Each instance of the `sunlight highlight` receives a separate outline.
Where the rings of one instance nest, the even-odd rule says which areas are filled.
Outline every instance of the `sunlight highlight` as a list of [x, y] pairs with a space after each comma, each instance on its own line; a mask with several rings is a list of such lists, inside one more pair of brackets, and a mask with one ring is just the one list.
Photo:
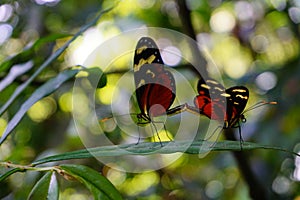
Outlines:
[[7, 121], [3, 118], [0, 118], [0, 137], [2, 135], [5, 130], [7, 125]]
[[213, 14], [210, 20], [210, 25], [213, 31], [220, 33], [229, 32], [235, 27], [236, 22], [234, 17], [232, 13], [231, 13], [226, 10], [223, 10], [213, 13]]
[[159, 182], [159, 177], [157, 173], [155, 172], [146, 172], [148, 173], [143, 173], [135, 175], [133, 178], [129, 179], [128, 178], [122, 186], [121, 189], [122, 190], [127, 194], [131, 196], [135, 196], [147, 190], [151, 187], [157, 185]]
[[171, 138], [173, 141], [173, 136], [168, 130], [166, 131], [163, 129], [161, 130], [157, 133], [154, 134], [152, 138], [153, 143], [154, 142], [165, 141], [170, 141]]
[[107, 84], [106, 86], [98, 90], [97, 91], [97, 97], [101, 102], [102, 103], [108, 105], [112, 103], [114, 95], [114, 93], [119, 93], [118, 90], [115, 85]]
[[49, 97], [47, 97], [35, 103], [27, 112], [28, 115], [33, 121], [37, 122], [39, 122], [43, 121], [51, 116], [56, 110], [56, 102], [53, 98]]
[[59, 99], [58, 101], [59, 105], [59, 107], [60, 107], [62, 111], [67, 112], [71, 112], [72, 110], [72, 94], [71, 92], [67, 92], [63, 94], [62, 94]]

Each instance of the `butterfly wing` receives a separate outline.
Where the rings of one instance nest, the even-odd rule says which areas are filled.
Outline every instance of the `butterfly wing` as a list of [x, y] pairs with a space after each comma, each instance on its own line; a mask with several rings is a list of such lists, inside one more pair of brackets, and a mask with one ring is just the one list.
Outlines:
[[194, 102], [195, 106], [199, 109], [200, 113], [206, 116], [211, 119], [216, 120], [224, 120], [224, 119], [226, 112], [226, 102], [225, 104], [226, 99], [224, 95], [225, 91], [225, 89], [221, 84], [216, 81], [212, 79], [205, 80], [202, 78], [199, 79], [197, 87], [199, 95], [195, 96]]
[[227, 109], [226, 116], [228, 123], [228, 127], [232, 127], [239, 121], [248, 101], [249, 97], [249, 91], [246, 87], [242, 86], [236, 86], [226, 89], [227, 99]]
[[[134, 58], [134, 76], [136, 87], [136, 94], [139, 107], [142, 115], [147, 116], [158, 116], [163, 114], [169, 109], [173, 102], [175, 98], [176, 89], [175, 88], [175, 80], [173, 76], [169, 71], [165, 70], [163, 61], [160, 54], [159, 50], [153, 39], [146, 37], [142, 37], [139, 41], [136, 47]], [[153, 106], [157, 104], [161, 106]]]

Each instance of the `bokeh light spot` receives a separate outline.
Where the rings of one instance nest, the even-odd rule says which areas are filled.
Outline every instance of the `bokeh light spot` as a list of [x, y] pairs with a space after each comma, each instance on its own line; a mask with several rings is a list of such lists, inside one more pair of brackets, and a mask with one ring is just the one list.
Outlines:
[[122, 184], [126, 179], [126, 173], [122, 170], [115, 170], [114, 168], [110, 168], [107, 173], [106, 177], [116, 186], [118, 186]]
[[290, 187], [290, 183], [291, 184], [289, 179], [283, 176], [278, 176], [273, 182], [272, 187], [273, 191], [279, 194], [282, 194], [287, 193]]
[[242, 57], [236, 57], [234, 58], [229, 59], [231, 60], [227, 60], [226, 65], [224, 68], [225, 72], [232, 78], [238, 79], [239, 78], [243, 76], [247, 71], [247, 65], [244, 61]]
[[219, 11], [213, 14], [210, 20], [210, 25], [213, 31], [220, 33], [229, 32], [233, 29], [236, 23], [234, 16], [229, 12], [224, 10], [220, 11]]
[[36, 3], [40, 5], [54, 6], [55, 5], [59, 2], [61, 1], [59, 0], [35, 0]]
[[294, 23], [299, 24], [300, 22], [300, 8], [296, 7], [292, 7], [290, 8], [289, 8], [288, 12], [291, 19]]
[[12, 15], [13, 13], [13, 9], [11, 5], [9, 4], [4, 4], [0, 6], [0, 22], [4, 22], [8, 20]]
[[161, 52], [163, 59], [165, 63], [166, 64], [170, 66], [174, 66], [178, 64], [181, 60], [181, 53], [179, 49], [174, 46], [169, 46], [165, 48], [164, 48], [162, 52]]
[[257, 76], [257, 77], [255, 81], [256, 85], [262, 90], [267, 91], [275, 87], [277, 83], [277, 79], [276, 75], [272, 72], [264, 72]]
[[271, 2], [275, 9], [280, 10], [281, 11], [285, 9], [286, 5], [286, 0], [271, 0]]
[[35, 103], [27, 112], [28, 115], [33, 121], [38, 122], [44, 121], [46, 119], [52, 115], [56, 110], [56, 103], [54, 99], [50, 97], [47, 97]]
[[114, 94], [115, 92], [118, 93], [118, 90], [114, 85], [108, 84], [106, 86], [98, 90], [97, 91], [97, 96], [101, 103], [108, 105], [113, 101]]
[[68, 56], [69, 56], [67, 59], [71, 65], [81, 64], [82, 65], [86, 59], [91, 53], [103, 40], [103, 34], [96, 28], [91, 28], [86, 31], [85, 32], [82, 37], [77, 38], [75, 41], [71, 46], [70, 44], [70, 48]]
[[60, 96], [58, 103], [59, 103], [59, 107], [60, 107], [62, 111], [67, 112], [71, 112], [72, 110], [72, 93], [68, 92]]
[[[293, 174], [293, 178], [298, 181], [300, 181], [300, 159], [297, 155], [295, 158], [295, 168]], [[294, 149], [299, 149], [300, 145], [299, 142], [295, 147]], [[299, 154], [300, 152], [298, 151], [297, 153]]]
[[265, 36], [261, 35], [258, 35], [254, 36], [251, 40], [251, 45], [254, 51], [259, 52], [257, 53], [262, 53], [266, 51], [267, 48], [269, 43], [267, 38]]
[[152, 186], [157, 185], [159, 181], [159, 177], [157, 173], [155, 172], [147, 172], [145, 173], [140, 174], [133, 176], [135, 177], [131, 179], [127, 179], [123, 186], [124, 187], [123, 189], [127, 194], [131, 196], [135, 196], [142, 192], [147, 190], [148, 189]]
[[208, 197], [213, 199], [218, 198], [221, 194], [224, 188], [222, 183], [220, 181], [214, 180], [212, 181], [211, 181], [206, 185], [205, 192]]
[[241, 21], [248, 20], [252, 18], [253, 18], [254, 14], [253, 7], [250, 2], [244, 1], [238, 1], [235, 5], [235, 10], [237, 14], [237, 16]]
[[139, 6], [143, 9], [149, 9], [150, 8], [155, 4], [156, 0], [137, 0], [137, 2], [138, 6]]
[[13, 30], [13, 27], [11, 25], [7, 24], [1, 24], [0, 27], [0, 45], [4, 43], [11, 35]]

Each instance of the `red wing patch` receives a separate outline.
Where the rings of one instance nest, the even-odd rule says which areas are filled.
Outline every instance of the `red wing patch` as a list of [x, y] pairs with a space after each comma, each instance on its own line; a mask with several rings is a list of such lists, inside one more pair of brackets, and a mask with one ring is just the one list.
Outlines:
[[222, 120], [225, 118], [226, 112], [226, 106], [223, 105], [225, 104], [221, 102], [215, 99], [216, 100], [213, 100], [207, 96], [203, 95], [198, 95], [194, 100], [194, 102], [196, 106], [200, 111], [200, 113], [206, 116], [211, 119], [216, 120]]

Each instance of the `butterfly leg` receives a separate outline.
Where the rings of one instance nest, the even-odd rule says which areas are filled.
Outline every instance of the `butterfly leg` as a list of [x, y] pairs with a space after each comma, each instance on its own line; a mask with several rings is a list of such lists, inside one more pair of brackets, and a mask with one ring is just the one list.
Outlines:
[[[169, 141], [173, 141], [173, 140], [169, 135], [166, 128], [165, 123], [160, 121], [156, 121], [155, 123], [158, 123], [163, 125], [163, 127], [165, 134], [169, 140]], [[158, 135], [158, 132], [157, 133]]]
[[165, 124], [163, 124], [164, 130], [166, 135], [170, 141], [174, 141], [173, 140], [169, 135], [166, 128]]
[[137, 123], [138, 127], [138, 132], [139, 136], [138, 137], [138, 142], [137, 140], [136, 145], [138, 145], [139, 144], [141, 139], [140, 126], [139, 125], [143, 123], [139, 122]]
[[[161, 141], [161, 139], [158, 132], [157, 128], [153, 122], [150, 123], [153, 125], [153, 126], [155, 130], [155, 132], [159, 140], [161, 147], [163, 147], [163, 145]], [[154, 140], [155, 142], [155, 136], [153, 133]], [[151, 128], [152, 129], [152, 125]], [[152, 131], [152, 132], [153, 132], [154, 131]]]
[[241, 127], [239, 123], [238, 125], [239, 134], [240, 140], [240, 147], [242, 152], [243, 148], [243, 141], [244, 143], [241, 132]]
[[[204, 139], [206, 141], [208, 141], [211, 137], [212, 139], [212, 135], [213, 137], [217, 131], [217, 137], [216, 137], [214, 142], [209, 146], [209, 148], [213, 148], [216, 144], [219, 139], [222, 132], [223, 128], [222, 126], [218, 126], [209, 137]], [[220, 130], [218, 133], [217, 130], [220, 129]]]
[[140, 134], [140, 129], [138, 125], [138, 134], [139, 132], [138, 140], [136, 144], [137, 146], [140, 142], [141, 135]]

